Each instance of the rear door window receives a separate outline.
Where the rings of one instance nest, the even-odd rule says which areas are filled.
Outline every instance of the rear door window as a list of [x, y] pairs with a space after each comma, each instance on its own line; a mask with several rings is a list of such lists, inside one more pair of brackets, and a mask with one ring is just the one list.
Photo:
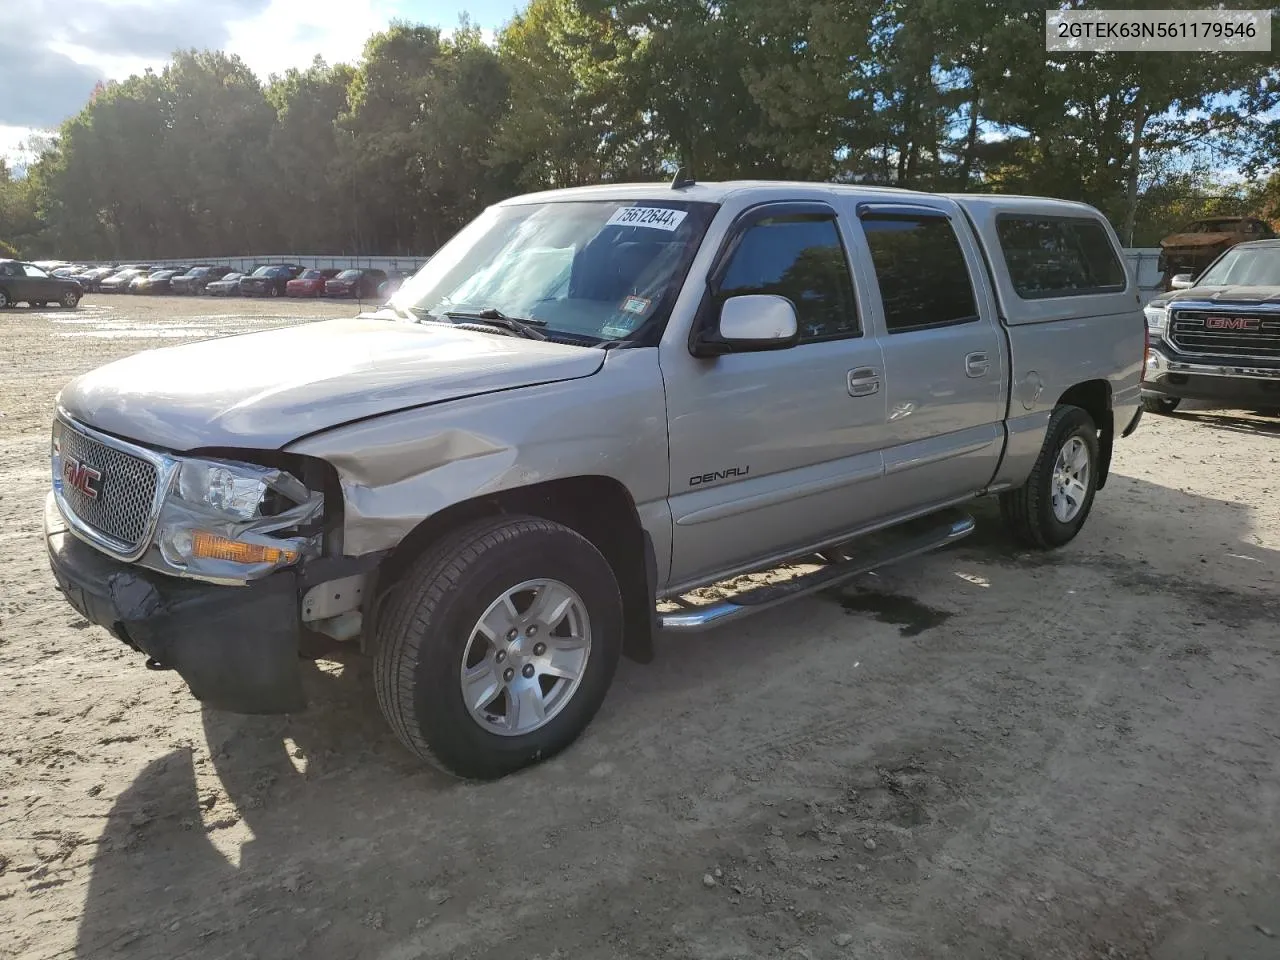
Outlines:
[[1023, 299], [1038, 299], [1120, 292], [1126, 288], [1126, 273], [1102, 224], [1092, 217], [1059, 217], [1000, 214], [996, 220], [997, 236], [1015, 292]]
[[965, 256], [951, 223], [946, 217], [911, 214], [865, 215], [861, 221], [870, 250], [884, 311], [887, 331], [892, 334], [972, 322], [979, 320], [973, 286]]

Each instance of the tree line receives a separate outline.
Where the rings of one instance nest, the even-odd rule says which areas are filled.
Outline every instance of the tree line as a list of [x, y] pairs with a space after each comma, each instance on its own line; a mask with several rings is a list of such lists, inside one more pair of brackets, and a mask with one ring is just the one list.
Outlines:
[[[229, 256], [276, 252], [421, 255], [430, 253], [485, 205], [518, 192], [606, 181], [666, 178], [680, 165], [702, 180], [758, 177], [876, 183], [935, 190], [1021, 192], [1084, 200], [1104, 210], [1126, 242], [1149, 245], [1183, 219], [1226, 201], [1280, 215], [1280, 179], [1266, 180], [1280, 146], [1280, 72], [1271, 54], [1046, 54], [1043, 0], [617, 0], [532, 0], [488, 45], [467, 22], [447, 36], [434, 27], [398, 22], [369, 38], [356, 65], [314, 63], [262, 81], [238, 58], [221, 52], [182, 51], [162, 70], [107, 84], [48, 141], [22, 178], [0, 168], [0, 242], [25, 254], [87, 259]], [[1223, 168], [1238, 170], [1255, 182], [1214, 183]], [[1132, 0], [1088, 4], [1131, 8]]]

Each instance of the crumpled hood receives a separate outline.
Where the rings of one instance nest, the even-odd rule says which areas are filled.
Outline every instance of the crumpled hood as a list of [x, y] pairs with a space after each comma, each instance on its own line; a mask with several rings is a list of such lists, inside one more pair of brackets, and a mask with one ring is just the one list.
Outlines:
[[144, 444], [180, 451], [208, 447], [279, 448], [304, 435], [370, 416], [489, 392], [589, 376], [601, 368], [606, 351], [426, 324], [366, 317], [317, 322], [143, 352], [97, 369], [74, 380], [59, 395], [59, 406], [74, 418], [106, 432]]
[[1210, 286], [1191, 288], [1174, 292], [1160, 297], [1168, 302], [1189, 301], [1206, 302], [1218, 304], [1269, 305], [1280, 306], [1280, 286], [1235, 286]]

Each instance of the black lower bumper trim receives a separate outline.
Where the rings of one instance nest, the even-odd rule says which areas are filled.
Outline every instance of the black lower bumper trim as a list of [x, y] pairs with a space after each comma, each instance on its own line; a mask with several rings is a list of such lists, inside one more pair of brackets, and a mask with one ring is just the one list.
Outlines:
[[1229, 407], [1253, 407], [1280, 408], [1280, 379], [1270, 380], [1172, 373], [1165, 376], [1158, 381], [1142, 383], [1142, 394], [1149, 397], [1166, 397], [1214, 403]]
[[67, 532], [53, 503], [46, 509], [46, 539], [51, 567], [59, 586], [71, 605], [88, 620], [107, 629], [159, 665], [176, 670], [197, 698], [211, 707], [247, 714], [296, 712], [306, 707], [299, 666], [300, 615], [297, 573], [284, 570], [243, 587], [221, 586], [169, 577], [112, 559]]

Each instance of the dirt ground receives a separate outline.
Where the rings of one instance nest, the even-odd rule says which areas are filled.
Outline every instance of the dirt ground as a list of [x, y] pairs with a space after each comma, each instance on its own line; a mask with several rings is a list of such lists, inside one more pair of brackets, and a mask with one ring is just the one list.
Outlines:
[[202, 711], [174, 674], [145, 671], [141, 657], [78, 617], [53, 589], [40, 534], [52, 398], [68, 378], [112, 358], [168, 342], [346, 313], [338, 304], [90, 297], [78, 312], [12, 310], [0, 316], [0, 956], [22, 957], [253, 958], [734, 958], [1238, 960], [1280, 957], [1280, 474], [1280, 422], [1229, 410], [1150, 418], [1118, 449], [1112, 478], [1078, 541], [1051, 555], [1012, 552], [989, 506], [979, 510], [980, 533], [954, 549], [864, 577], [840, 593], [804, 600], [697, 639], [662, 637], [653, 665], [623, 664], [606, 705], [584, 738], [559, 758], [493, 785], [458, 784], [419, 766], [394, 741], [378, 713], [365, 663], [321, 663], [308, 677], [316, 705], [302, 716], [251, 719]]

